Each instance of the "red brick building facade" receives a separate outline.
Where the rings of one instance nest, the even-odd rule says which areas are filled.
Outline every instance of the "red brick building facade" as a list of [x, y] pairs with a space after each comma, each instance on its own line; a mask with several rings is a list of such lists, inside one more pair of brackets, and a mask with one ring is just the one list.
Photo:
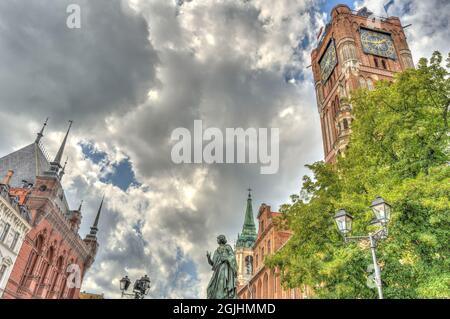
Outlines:
[[44, 153], [40, 141], [43, 136], [44, 127], [35, 142], [19, 150], [0, 159], [0, 174], [10, 169], [15, 171], [10, 187], [10, 195], [18, 198], [20, 205], [26, 205], [31, 215], [31, 229], [25, 238], [4, 291], [3, 298], [8, 299], [24, 298], [61, 299], [69, 298], [78, 299], [83, 277], [93, 262], [98, 248], [96, 234], [101, 205], [90, 234], [83, 240], [78, 233], [82, 217], [81, 212], [81, 206], [75, 210], [70, 210], [61, 183], [66, 168], [61, 166], [61, 161], [70, 129], [70, 127], [54, 160], [50, 162]]
[[270, 207], [262, 203], [258, 215], [259, 227], [256, 241], [253, 247], [253, 274], [245, 284], [241, 284], [238, 288], [238, 295], [239, 299], [300, 299], [307, 298], [310, 293], [309, 289], [284, 289], [281, 284], [280, 276], [277, 270], [273, 270], [265, 266], [265, 258], [270, 255], [281, 249], [291, 236], [291, 232], [287, 231], [278, 230], [275, 226], [274, 222], [281, 214], [277, 212], [272, 212]]
[[325, 162], [334, 162], [338, 154], [345, 150], [348, 143], [352, 120], [351, 107], [348, 101], [352, 91], [360, 87], [372, 89], [376, 80], [392, 80], [395, 73], [414, 67], [412, 58], [401, 22], [398, 17], [380, 18], [376, 17], [365, 8], [355, 12], [345, 5], [337, 5], [331, 12], [332, 20], [327, 26], [317, 48], [312, 51], [312, 68], [314, 76], [317, 100], [321, 123], [325, 158]]

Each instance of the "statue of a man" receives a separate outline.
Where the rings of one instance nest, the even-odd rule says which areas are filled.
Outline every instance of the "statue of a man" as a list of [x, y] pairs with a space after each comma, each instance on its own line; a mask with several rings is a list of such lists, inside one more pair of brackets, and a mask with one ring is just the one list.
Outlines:
[[208, 263], [212, 266], [213, 274], [207, 289], [207, 299], [237, 299], [236, 288], [237, 268], [237, 264], [234, 252], [231, 246], [227, 244], [226, 236], [221, 235], [216, 238], [219, 245], [212, 258], [210, 252], [207, 252]]

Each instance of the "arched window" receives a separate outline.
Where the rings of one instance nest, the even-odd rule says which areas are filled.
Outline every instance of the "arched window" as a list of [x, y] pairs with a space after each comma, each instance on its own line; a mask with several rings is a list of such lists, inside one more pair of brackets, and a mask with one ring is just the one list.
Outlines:
[[269, 283], [268, 275], [266, 272], [263, 279], [263, 296], [262, 294], [263, 299], [268, 299], [269, 293], [269, 287], [268, 283]]
[[344, 130], [347, 130], [349, 127], [348, 121], [349, 120], [345, 119], [344, 118], [343, 123]]
[[368, 78], [367, 81], [367, 85], [369, 90], [373, 90], [374, 89], [374, 85], [372, 79]]
[[376, 68], [379, 68], [379, 63], [377, 58], [375, 56], [374, 59], [374, 64]]
[[361, 76], [359, 79], [359, 83], [361, 88], [365, 89], [367, 88], [367, 84], [365, 78]]
[[257, 299], [261, 299], [262, 297], [262, 285], [261, 278], [258, 282], [257, 293], [256, 299], [257, 297]]
[[387, 69], [387, 65], [385, 60], [383, 58], [382, 63], [383, 69]]
[[30, 261], [28, 267], [28, 273], [29, 275], [33, 273], [35, 270], [40, 253], [41, 254], [43, 247], [44, 239], [42, 235], [39, 235], [36, 239], [34, 245], [34, 250], [31, 256]]
[[246, 256], [245, 260], [246, 270], [246, 274], [248, 275], [252, 275], [253, 273], [253, 257], [251, 256]]
[[335, 113], [338, 114], [340, 109], [340, 101], [338, 96], [336, 96], [335, 99]]
[[271, 253], [271, 242], [272, 241], [268, 240], [267, 247], [267, 254], [270, 255]]
[[57, 261], [56, 265], [56, 269], [54, 274], [53, 277], [53, 281], [51, 285], [51, 292], [54, 292], [56, 287], [57, 282], [63, 269], [63, 258], [64, 257], [60, 256]]

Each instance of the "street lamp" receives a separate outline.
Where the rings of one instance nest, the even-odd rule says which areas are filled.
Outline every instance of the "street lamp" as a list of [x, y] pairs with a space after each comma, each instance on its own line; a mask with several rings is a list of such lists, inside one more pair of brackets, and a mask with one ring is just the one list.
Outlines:
[[352, 228], [352, 225], [353, 217], [343, 209], [341, 209], [335, 214], [334, 218], [339, 231], [345, 236], [346, 234], [351, 232]]
[[133, 293], [126, 293], [131, 284], [131, 280], [127, 276], [123, 277], [120, 281], [120, 289], [122, 292], [122, 298], [125, 296], [133, 296], [135, 300], [136, 299], [143, 299], [149, 292], [151, 287], [151, 283], [150, 278], [146, 275], [140, 279], [136, 280], [134, 285], [133, 288]]
[[122, 292], [127, 291], [131, 283], [131, 282], [128, 276], [126, 276], [120, 280], [120, 288]]
[[381, 225], [382, 228], [373, 233], [371, 233], [367, 236], [347, 236], [347, 234], [351, 232], [353, 217], [343, 209], [341, 209], [335, 214], [334, 219], [338, 229], [343, 236], [345, 242], [356, 241], [356, 242], [369, 240], [375, 273], [375, 282], [378, 291], [379, 299], [383, 299], [381, 276], [380, 268], [377, 262], [376, 251], [377, 243], [388, 237], [388, 232], [387, 225], [390, 219], [391, 209], [391, 205], [386, 202], [382, 197], [377, 197], [372, 203], [370, 207], [372, 210], [375, 216], [374, 222], [370, 222], [373, 224]]
[[390, 219], [391, 210], [391, 206], [381, 197], [378, 196], [372, 203], [371, 207], [374, 213], [377, 220], [383, 225], [388, 223]]

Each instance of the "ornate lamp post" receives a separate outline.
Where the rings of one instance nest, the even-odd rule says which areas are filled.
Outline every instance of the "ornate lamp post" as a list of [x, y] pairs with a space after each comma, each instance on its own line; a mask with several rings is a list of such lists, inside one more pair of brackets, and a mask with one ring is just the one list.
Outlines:
[[123, 277], [120, 281], [120, 289], [122, 292], [122, 298], [125, 296], [133, 296], [135, 300], [136, 299], [143, 299], [149, 292], [151, 287], [151, 283], [150, 278], [146, 275], [140, 279], [136, 280], [134, 285], [133, 288], [133, 293], [126, 293], [126, 292], [129, 288], [131, 284], [131, 280], [127, 276]]
[[334, 217], [338, 229], [343, 236], [345, 242], [357, 241], [369, 241], [375, 273], [375, 282], [378, 291], [379, 299], [383, 299], [381, 276], [380, 268], [377, 262], [376, 251], [377, 243], [388, 237], [388, 232], [387, 225], [390, 219], [391, 207], [383, 198], [377, 197], [372, 203], [371, 208], [375, 216], [375, 223], [381, 225], [382, 228], [374, 233], [371, 233], [367, 236], [346, 236], [351, 232], [353, 217], [343, 209], [339, 210]]

